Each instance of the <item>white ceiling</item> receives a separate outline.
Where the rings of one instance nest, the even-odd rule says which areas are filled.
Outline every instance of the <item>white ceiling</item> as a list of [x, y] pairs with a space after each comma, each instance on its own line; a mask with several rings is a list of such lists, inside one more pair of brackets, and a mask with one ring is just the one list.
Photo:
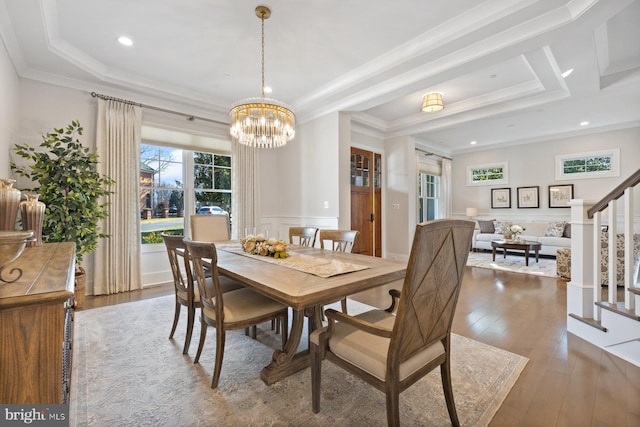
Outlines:
[[[0, 35], [20, 76], [114, 96], [123, 95], [139, 103], [152, 98], [158, 106], [227, 122], [228, 107], [238, 99], [260, 95], [260, 22], [253, 10], [261, 3], [271, 8], [272, 17], [265, 21], [265, 78], [274, 91], [269, 96], [292, 105], [301, 123], [333, 111], [352, 111], [358, 130], [388, 137], [413, 135], [423, 147], [447, 154], [499, 144], [514, 144], [640, 125], [640, 0], [296, 0], [235, 1], [229, 0], [120, 0], [98, 1], [74, 0], [0, 0]], [[445, 109], [435, 113], [420, 112], [421, 97], [430, 90], [444, 93]], [[129, 36], [135, 45], [126, 48], [116, 41], [121, 34]], [[575, 71], [565, 79], [561, 74], [572, 67]]]

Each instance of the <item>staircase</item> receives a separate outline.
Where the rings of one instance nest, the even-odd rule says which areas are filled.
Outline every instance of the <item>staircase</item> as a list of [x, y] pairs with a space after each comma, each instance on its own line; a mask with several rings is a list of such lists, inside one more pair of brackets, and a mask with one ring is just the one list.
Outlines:
[[[567, 286], [567, 330], [572, 333], [640, 367], [640, 289], [634, 276], [634, 267], [633, 234], [639, 232], [640, 225], [634, 226], [634, 209], [633, 194], [634, 188], [640, 181], [640, 168], [601, 200], [597, 202], [575, 199], [571, 201], [572, 244], [571, 249], [571, 280]], [[602, 219], [603, 214], [607, 214], [608, 232], [608, 288], [605, 294], [600, 283], [601, 271], [601, 241]], [[623, 301], [618, 301], [617, 274], [618, 255], [616, 249], [616, 240], [619, 233], [624, 234], [624, 288], [621, 293]], [[619, 201], [622, 197], [622, 213], [618, 213]]]

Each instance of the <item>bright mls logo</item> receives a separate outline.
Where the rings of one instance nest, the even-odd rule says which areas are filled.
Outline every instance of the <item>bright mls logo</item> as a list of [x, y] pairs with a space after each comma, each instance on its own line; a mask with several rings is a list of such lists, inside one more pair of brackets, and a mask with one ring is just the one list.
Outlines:
[[0, 424], [4, 426], [32, 425], [49, 426], [69, 426], [68, 415], [68, 405], [0, 405], [1, 410], [0, 415]]

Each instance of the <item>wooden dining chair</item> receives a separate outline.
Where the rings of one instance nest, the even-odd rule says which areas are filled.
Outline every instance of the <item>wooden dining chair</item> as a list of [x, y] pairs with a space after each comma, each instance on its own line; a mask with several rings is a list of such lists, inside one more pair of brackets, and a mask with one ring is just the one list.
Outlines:
[[322, 229], [319, 231], [320, 249], [329, 249], [335, 251], [351, 253], [359, 233], [357, 230], [336, 230]]
[[[319, 233], [319, 237], [321, 249], [328, 249], [339, 252], [351, 253], [359, 233], [357, 230], [339, 230], [321, 229]], [[341, 300], [341, 307], [343, 312], [347, 314], [347, 299], [346, 297]]]
[[[245, 329], [254, 325], [274, 319], [278, 319], [281, 323], [282, 335], [282, 348], [284, 349], [288, 336], [288, 307], [246, 287], [228, 292], [222, 292], [217, 267], [217, 251], [214, 243], [198, 242], [188, 239], [184, 239], [193, 265], [193, 272], [200, 292], [201, 310], [201, 329], [199, 347], [193, 363], [198, 363], [205, 341], [208, 326], [213, 326], [216, 331], [216, 342], [215, 365], [211, 388], [216, 388], [218, 384], [223, 360], [226, 334], [226, 330]], [[207, 280], [204, 270], [211, 270], [211, 280]]]
[[312, 400], [313, 413], [318, 413], [320, 409], [321, 372], [322, 360], [327, 359], [385, 393], [388, 426], [399, 426], [399, 394], [434, 369], [439, 366], [447, 407], [452, 425], [458, 426], [459, 422], [456, 411], [450, 373], [451, 327], [475, 225], [472, 221], [445, 219], [419, 224], [416, 229], [405, 278], [401, 292], [391, 290], [392, 297], [399, 298], [396, 314], [392, 313], [394, 304], [388, 310], [374, 310], [353, 316], [330, 309], [325, 312], [329, 322], [328, 326], [313, 332], [310, 337]]
[[230, 240], [230, 230], [229, 217], [225, 215], [194, 214], [196, 215], [190, 215], [191, 238], [196, 241], [211, 242], [227, 241]]
[[[177, 236], [161, 233], [167, 251], [173, 278], [175, 295], [175, 306], [174, 319], [169, 338], [172, 339], [178, 324], [182, 306], [187, 307], [187, 328], [183, 350], [183, 354], [187, 354], [191, 340], [196, 309], [201, 307], [200, 298], [200, 294], [194, 281], [187, 249], [182, 235]], [[243, 288], [240, 283], [226, 277], [221, 283], [222, 292]]]
[[289, 243], [293, 245], [294, 244], [301, 246], [314, 247], [315, 245], [318, 228], [314, 227], [289, 227]]

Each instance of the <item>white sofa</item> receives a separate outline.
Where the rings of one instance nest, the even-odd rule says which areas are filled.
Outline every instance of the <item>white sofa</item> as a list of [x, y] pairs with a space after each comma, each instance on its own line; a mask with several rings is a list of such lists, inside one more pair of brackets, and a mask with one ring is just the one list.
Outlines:
[[[514, 224], [522, 226], [525, 230], [520, 237], [522, 240], [535, 241], [540, 242], [542, 246], [539, 252], [542, 255], [556, 256], [558, 249], [571, 248], [570, 227], [565, 227], [562, 237], [546, 236], [545, 233], [549, 223], [527, 223], [515, 221], [510, 221]], [[500, 233], [482, 232], [487, 230], [479, 223], [488, 220], [478, 220], [480, 228], [475, 230], [472, 242], [472, 246], [473, 250], [492, 250], [491, 243], [492, 240], [502, 240], [504, 236]]]

